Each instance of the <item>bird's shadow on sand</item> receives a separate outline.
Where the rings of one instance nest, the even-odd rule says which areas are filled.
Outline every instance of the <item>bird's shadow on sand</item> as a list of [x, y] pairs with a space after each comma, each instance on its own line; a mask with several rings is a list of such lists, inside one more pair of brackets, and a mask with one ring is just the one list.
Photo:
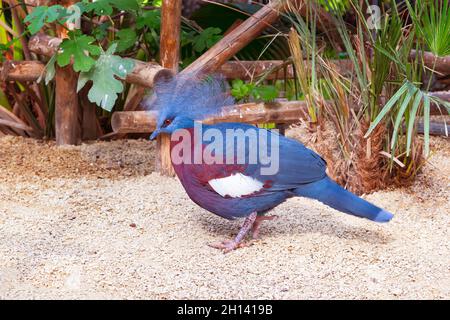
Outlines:
[[[326, 216], [312, 214], [299, 214], [294, 217], [287, 217], [288, 213], [285, 216], [281, 211], [278, 219], [274, 221], [269, 221], [263, 222], [260, 231], [260, 238], [275, 238], [280, 235], [299, 234], [311, 234], [316, 233], [347, 240], [354, 240], [374, 244], [388, 244], [392, 239], [390, 233], [383, 230], [375, 230], [378, 228], [373, 221], [374, 227], [369, 229], [363, 226], [353, 226], [339, 220], [335, 214], [331, 214]], [[210, 213], [202, 213], [196, 216], [200, 225], [211, 234], [220, 238], [230, 238], [236, 235], [241, 225], [243, 220], [229, 221], [213, 215]]]

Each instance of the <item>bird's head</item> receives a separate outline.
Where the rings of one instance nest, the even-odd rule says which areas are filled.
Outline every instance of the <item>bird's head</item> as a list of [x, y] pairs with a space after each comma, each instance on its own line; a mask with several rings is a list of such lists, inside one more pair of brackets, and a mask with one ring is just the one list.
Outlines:
[[157, 120], [156, 129], [150, 137], [151, 140], [155, 139], [160, 133], [166, 133], [171, 134], [179, 129], [190, 128], [194, 126], [194, 121], [200, 121], [206, 117], [220, 112], [223, 106], [234, 104], [234, 100], [229, 96], [226, 83], [223, 79], [217, 76], [200, 79], [187, 75], [178, 76], [170, 80], [159, 83], [155, 86], [154, 93], [147, 101], [144, 105], [149, 109], [157, 110]]
[[188, 118], [190, 117], [184, 115], [167, 112], [160, 112], [158, 115], [156, 130], [150, 135], [150, 140], [154, 140], [160, 133], [164, 133], [171, 134], [177, 130], [180, 129], [193, 127], [194, 119]]

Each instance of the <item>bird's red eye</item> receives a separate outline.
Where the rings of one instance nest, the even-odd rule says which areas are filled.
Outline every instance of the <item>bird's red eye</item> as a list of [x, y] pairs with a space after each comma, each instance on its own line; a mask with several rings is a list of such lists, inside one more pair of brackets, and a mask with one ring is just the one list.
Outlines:
[[170, 119], [166, 119], [164, 122], [164, 123], [166, 126], [170, 124], [171, 124], [172, 120]]

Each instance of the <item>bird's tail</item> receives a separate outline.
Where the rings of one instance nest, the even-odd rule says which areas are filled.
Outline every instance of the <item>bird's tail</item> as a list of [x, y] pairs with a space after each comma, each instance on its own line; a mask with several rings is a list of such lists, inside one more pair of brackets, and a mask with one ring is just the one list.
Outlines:
[[342, 212], [372, 220], [378, 222], [387, 222], [391, 220], [394, 215], [389, 212], [384, 210], [368, 202], [343, 188], [333, 181], [328, 177], [315, 182], [302, 185], [294, 190], [295, 195], [316, 199], [333, 208]]

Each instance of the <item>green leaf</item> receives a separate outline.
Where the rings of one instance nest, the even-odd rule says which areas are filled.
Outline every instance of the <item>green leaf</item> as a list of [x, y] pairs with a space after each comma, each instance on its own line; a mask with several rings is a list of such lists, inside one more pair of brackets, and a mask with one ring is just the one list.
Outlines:
[[86, 5], [86, 12], [90, 12], [92, 11], [97, 15], [102, 16], [111, 15], [113, 12], [113, 7], [110, 0], [97, 0]]
[[115, 42], [117, 43], [117, 52], [122, 52], [134, 46], [137, 40], [137, 35], [136, 33], [133, 29], [129, 28], [125, 28], [127, 29], [122, 29], [117, 32], [116, 35], [119, 40]]
[[424, 95], [424, 134], [425, 152], [425, 156], [429, 156], [429, 147], [430, 133], [429, 135], [430, 127], [429, 129], [430, 123], [430, 99], [428, 95]]
[[85, 72], [90, 70], [95, 63], [95, 60], [90, 56], [96, 56], [100, 54], [101, 50], [99, 46], [94, 45], [90, 44], [96, 40], [92, 37], [84, 35], [79, 35], [78, 33], [70, 32], [69, 35], [70, 39], [64, 39], [60, 46], [62, 52], [58, 53], [57, 60], [58, 65], [62, 67], [67, 66], [71, 62], [71, 58], [74, 57], [74, 63], [73, 67], [76, 72], [82, 71]]
[[413, 126], [419, 106], [423, 96], [422, 92], [419, 90], [417, 90], [412, 109], [410, 116], [408, 125], [407, 138], [406, 155], [409, 156], [410, 152], [413, 133]]
[[161, 20], [160, 11], [158, 10], [154, 10], [150, 11], [146, 11], [136, 19], [136, 27], [139, 29], [143, 29], [141, 28], [147, 27], [151, 29], [159, 30], [160, 28]]
[[371, 124], [367, 132], [363, 138], [367, 138], [370, 134], [384, 117], [390, 110], [399, 99], [405, 92], [408, 88], [408, 82], [405, 82], [386, 104]]
[[84, 13], [86, 8], [86, 4], [81, 2], [79, 2], [72, 5], [65, 9], [64, 8], [65, 11], [63, 15], [59, 17], [59, 22], [62, 23], [75, 23], [80, 19], [82, 14]]
[[119, 93], [123, 92], [123, 85], [120, 80], [117, 80], [116, 77], [123, 79], [134, 69], [134, 63], [132, 60], [122, 58], [113, 54], [116, 49], [116, 44], [113, 44], [108, 50], [100, 55], [94, 67], [90, 71], [80, 73], [77, 89], [78, 91], [85, 85], [87, 81], [92, 81], [93, 85], [89, 91], [88, 96], [89, 100], [106, 110], [111, 112]]
[[142, 2], [143, 1], [131, 0], [110, 0], [110, 2], [113, 6], [119, 10], [128, 11], [136, 11], [140, 9], [140, 2]]
[[[49, 83], [54, 77], [56, 73], [56, 71], [55, 64], [57, 55], [56, 54], [52, 56], [47, 63], [45, 69], [45, 84], [48, 85]], [[37, 81], [39, 84], [42, 80], [42, 74]]]
[[97, 26], [92, 32], [92, 36], [94, 36], [96, 40], [98, 40], [99, 41], [104, 39], [107, 35], [107, 30], [111, 25], [112, 24], [108, 21], [103, 23], [102, 24]]
[[44, 27], [45, 23], [49, 23], [53, 22], [62, 17], [66, 15], [66, 9], [60, 5], [55, 5], [50, 7], [46, 6], [39, 6], [34, 9], [31, 14], [27, 15], [24, 20], [24, 22], [30, 22], [28, 29], [32, 35], [40, 31]]
[[202, 52], [206, 49], [210, 48], [211, 47], [222, 38], [222, 35], [220, 35], [222, 29], [210, 27], [205, 29], [197, 36], [193, 39], [193, 49], [197, 52]]
[[114, 9], [117, 9], [121, 11], [138, 11], [140, 8], [140, 3], [143, 1], [133, 0], [98, 0], [86, 4], [86, 12], [90, 12], [92, 11], [97, 15], [104, 16], [112, 14]]
[[408, 92], [405, 97], [403, 101], [397, 114], [396, 119], [394, 124], [394, 128], [392, 136], [391, 149], [392, 151], [395, 148], [398, 137], [398, 132], [401, 122], [404, 117], [404, 114], [410, 102], [412, 97], [416, 91], [415, 91], [413, 87], [409, 86], [408, 88]]
[[262, 86], [258, 86], [254, 88], [253, 87], [252, 94], [255, 98], [255, 99], [262, 100], [266, 102], [272, 101], [276, 98], [277, 98], [279, 93], [277, 88], [275, 86], [269, 85], [266, 85]]
[[235, 98], [239, 100], [245, 98], [249, 96], [255, 85], [251, 84], [246, 84], [240, 79], [236, 79], [232, 81], [232, 86], [231, 93]]

